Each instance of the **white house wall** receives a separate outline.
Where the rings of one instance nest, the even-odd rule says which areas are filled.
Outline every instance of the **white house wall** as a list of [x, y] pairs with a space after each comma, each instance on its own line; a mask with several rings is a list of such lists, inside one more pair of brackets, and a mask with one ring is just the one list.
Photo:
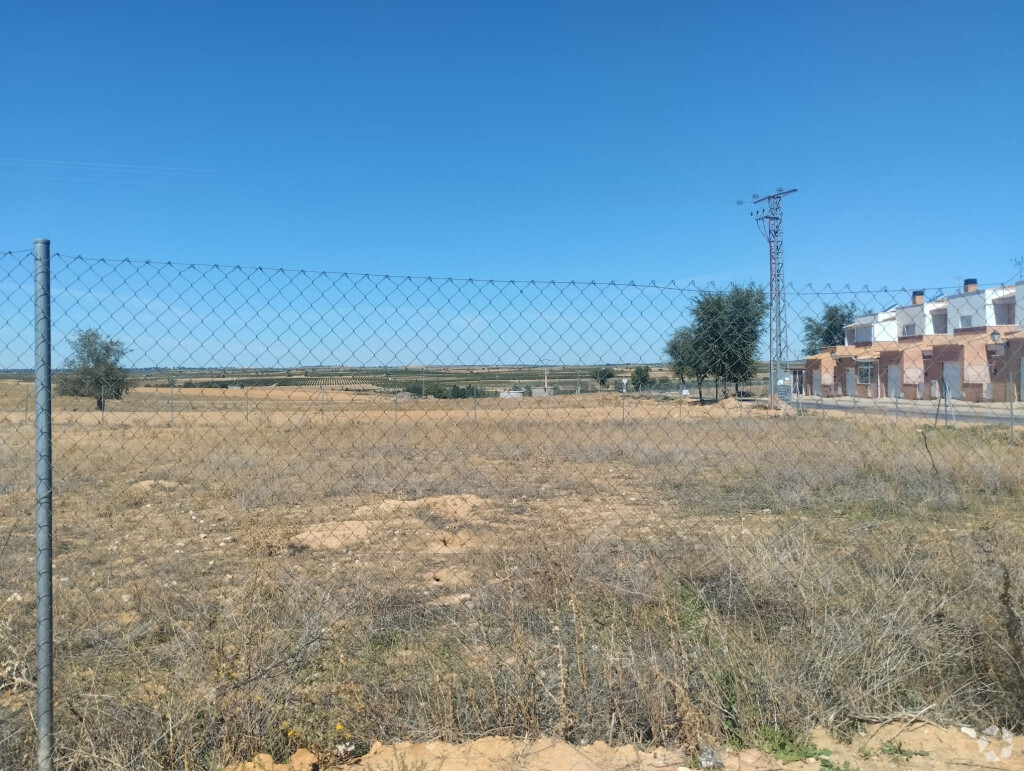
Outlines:
[[[857, 339], [856, 334], [859, 327], [863, 335], [870, 328], [870, 343], [895, 341], [904, 336], [904, 329], [910, 324], [914, 325], [914, 335], [952, 334], [959, 329], [998, 326], [994, 301], [1011, 299], [1015, 325], [1024, 329], [1024, 280], [1012, 286], [1005, 286], [962, 293], [919, 305], [911, 304], [890, 309], [878, 313], [861, 315], [845, 328], [847, 345], [868, 342], [865, 338]], [[934, 313], [946, 311], [946, 331], [936, 331], [934, 323]], [[970, 316], [969, 324], [961, 324], [964, 316]]]
[[925, 333], [926, 314], [923, 305], [909, 305], [900, 307], [895, 310], [895, 324], [897, 332], [899, 336], [904, 336], [904, 331], [908, 324], [914, 324], [914, 331], [909, 334], [920, 335]]
[[[952, 328], [947, 317], [946, 329], [940, 332], [936, 331], [934, 323], [934, 312], [947, 312], [947, 303], [945, 299], [919, 304], [910, 304], [893, 309], [895, 332], [900, 337], [916, 335], [952, 334]], [[909, 324], [914, 324], [914, 332], [904, 332]]]
[[897, 341], [899, 334], [899, 328], [896, 322], [895, 314], [891, 314], [888, 319], [878, 321], [874, 326], [874, 342], [891, 341]]
[[[845, 326], [846, 333], [845, 338], [848, 345], [856, 344], [862, 342], [869, 342], [873, 343], [887, 341], [897, 341], [899, 334], [899, 330], [896, 320], [896, 314], [894, 308], [875, 314], [867, 314], [856, 317], [852, 324]], [[871, 335], [870, 340], [857, 339], [856, 328], [871, 327]]]
[[[1012, 304], [1016, 290], [1014, 286], [1004, 286], [985, 290], [987, 309], [987, 320], [986, 325], [991, 326], [1005, 324], [1007, 323], [1005, 316], [1001, 319], [996, 313], [997, 305], [1005, 305], [1008, 301]], [[1010, 310], [1015, 313], [1015, 307]]]
[[[967, 327], [982, 327], [994, 324], [994, 312], [985, 290], [978, 291], [950, 296], [948, 300], [948, 323], [950, 331]], [[966, 316], [970, 316], [970, 323], [965, 325], [960, 322]]]
[[[951, 334], [952, 331], [948, 322], [948, 308], [946, 299], [927, 303], [923, 305], [924, 325], [924, 329], [923, 334], [929, 335], [938, 334]], [[947, 313], [947, 324], [945, 329], [940, 332], [935, 330], [934, 319], [936, 313]]]

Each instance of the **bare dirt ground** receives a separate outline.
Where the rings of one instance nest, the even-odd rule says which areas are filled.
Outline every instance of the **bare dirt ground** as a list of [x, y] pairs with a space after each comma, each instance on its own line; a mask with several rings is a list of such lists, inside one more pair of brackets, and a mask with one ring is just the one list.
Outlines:
[[[993, 727], [983, 730], [954, 726], [944, 727], [918, 722], [895, 722], [858, 732], [850, 742], [838, 742], [823, 729], [812, 730], [809, 741], [821, 752], [817, 758], [785, 762], [760, 750], [723, 751], [718, 755], [723, 771], [817, 771], [822, 768], [845, 768], [863, 771], [892, 771], [896, 769], [933, 769], [937, 771], [962, 771], [966, 769], [1002, 769], [1009, 771], [1024, 770], [1024, 739]], [[701, 765], [692, 756], [677, 749], [654, 748], [647, 751], [630, 746], [611, 747], [603, 742], [579, 746], [545, 736], [531, 741], [492, 737], [462, 744], [444, 742], [375, 744], [366, 755], [345, 765], [350, 767], [391, 771], [406, 769], [424, 771], [652, 771], [700, 769]], [[321, 759], [304, 749], [278, 764], [268, 754], [230, 767], [226, 771], [314, 771]], [[335, 759], [325, 758], [326, 764], [333, 765]], [[824, 757], [831, 766], [821, 764]]]
[[[57, 708], [61, 751], [80, 768], [218, 768], [265, 751], [280, 760], [305, 747], [328, 759], [337, 743], [355, 742], [377, 768], [479, 766], [493, 752], [495, 768], [675, 768], [689, 764], [704, 745], [762, 747], [804, 740], [835, 748], [830, 762], [861, 768], [991, 762], [962, 736], [915, 724], [896, 739], [909, 754], [881, 753], [890, 725], [872, 739], [868, 718], [928, 709], [936, 721], [1024, 726], [1024, 659], [1018, 609], [1024, 607], [1023, 457], [995, 427], [932, 431], [891, 419], [773, 413], [731, 400], [715, 405], [610, 393], [517, 400], [396, 400], [387, 394], [315, 389], [163, 389], [139, 389], [101, 415], [87, 399], [54, 400], [56, 644], [60, 660]], [[34, 574], [32, 427], [24, 412], [25, 384], [0, 381], [0, 719], [0, 763], [15, 767], [30, 753]], [[854, 740], [842, 747], [811, 731], [817, 724]], [[725, 760], [757, 768], [752, 750]], [[525, 744], [495, 735], [559, 737]], [[1015, 746], [998, 768], [1018, 762]]]

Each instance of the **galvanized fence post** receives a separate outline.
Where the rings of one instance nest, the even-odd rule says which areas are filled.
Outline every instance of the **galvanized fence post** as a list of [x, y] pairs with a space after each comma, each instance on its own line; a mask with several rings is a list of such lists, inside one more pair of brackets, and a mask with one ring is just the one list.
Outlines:
[[35, 301], [35, 396], [36, 526], [37, 689], [37, 766], [39, 771], [51, 771], [53, 764], [53, 651], [52, 620], [52, 444], [51, 421], [51, 327], [50, 304], [50, 242], [46, 239], [35, 239], [34, 246]]
[[1014, 378], [1007, 367], [1007, 372], [1009, 383], [1008, 394], [1010, 425], [1010, 443], [1015, 444], [1014, 409], [1014, 402], [1017, 397], [1014, 382]]

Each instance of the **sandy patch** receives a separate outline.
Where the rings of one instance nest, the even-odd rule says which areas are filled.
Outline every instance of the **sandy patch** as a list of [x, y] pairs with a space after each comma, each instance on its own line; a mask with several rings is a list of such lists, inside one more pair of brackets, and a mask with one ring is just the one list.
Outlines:
[[282, 763], [276, 763], [271, 755], [263, 753], [256, 755], [253, 761], [236, 764], [228, 766], [224, 771], [314, 771], [321, 767], [317, 758], [314, 754], [304, 749], [299, 749], [288, 760]]
[[153, 492], [164, 492], [172, 490], [178, 486], [176, 482], [165, 480], [143, 480], [132, 485], [125, 489], [124, 493], [129, 495], [142, 494]]
[[393, 507], [406, 507], [415, 510], [425, 507], [436, 508], [449, 511], [458, 516], [466, 516], [476, 507], [486, 503], [486, 499], [471, 495], [451, 495], [431, 497], [422, 499], [401, 501], [386, 501], [381, 505], [384, 510]]
[[168, 493], [179, 487], [175, 481], [149, 479], [140, 481], [129, 486], [115, 496], [115, 502], [124, 506], [136, 506], [148, 500], [159, 494]]
[[322, 550], [350, 549], [359, 546], [375, 546], [397, 542], [403, 550], [440, 556], [468, 551], [482, 551], [488, 547], [474, 532], [461, 526], [478, 524], [481, 520], [472, 514], [486, 504], [486, 500], [473, 495], [448, 495], [411, 500], [386, 500], [376, 505], [360, 506], [353, 511], [351, 520], [325, 521], [304, 530], [291, 538], [292, 543], [311, 549]]
[[[937, 769], [941, 771], [961, 771], [965, 768], [984, 769], [996, 768], [1017, 771], [1024, 771], [1024, 739], [998, 727], [962, 728], [955, 726], [942, 727], [925, 722], [895, 723], [879, 726], [868, 726], [847, 745], [830, 738], [824, 729], [819, 728], [812, 732], [811, 743], [831, 750], [830, 762], [840, 767], [845, 762], [861, 771], [880, 771], [897, 767], [907, 769]], [[802, 761], [785, 767], [797, 771], [816, 771], [821, 765], [812, 761]]]
[[469, 593], [459, 593], [440, 596], [426, 603], [427, 606], [436, 607], [448, 607], [471, 601], [472, 597]]
[[463, 569], [448, 567], [444, 567], [429, 571], [424, 576], [426, 582], [438, 586], [443, 586], [447, 587], [455, 585], [465, 585], [472, 581], [474, 577], [472, 573]]
[[[643, 771], [658, 769], [676, 769], [686, 765], [687, 758], [680, 752], [661, 749], [644, 752], [631, 746], [611, 747], [601, 742], [586, 746], [577, 747], [560, 740], [545, 738], [527, 742], [499, 737], [491, 737], [460, 745], [437, 742], [414, 744], [406, 742], [386, 746], [376, 743], [357, 765], [369, 769], [421, 768], [425, 770], [464, 771], [475, 769], [482, 771], [604, 771], [612, 769]], [[755, 764], [751, 755], [743, 767], [747, 769], [769, 768]], [[739, 768], [738, 762], [731, 768]]]
[[319, 549], [332, 550], [348, 548], [368, 542], [375, 532], [374, 523], [360, 520], [348, 520], [344, 521], [327, 521], [313, 526], [292, 537], [291, 541], [295, 544], [312, 549]]
[[[656, 748], [646, 752], [631, 746], [612, 747], [600, 741], [582, 747], [546, 737], [526, 741], [500, 737], [490, 737], [458, 745], [441, 742], [383, 744], [375, 743], [366, 755], [345, 765], [378, 770], [417, 769], [424, 771], [600, 771], [685, 771], [701, 767], [699, 760], [680, 749]], [[829, 753], [821, 756], [837, 768], [849, 767], [864, 771], [891, 771], [895, 768], [947, 771], [961, 771], [966, 768], [1024, 770], [1024, 737], [1016, 737], [998, 727], [980, 728], [941, 727], [926, 723], [893, 723], [881, 726], [868, 726], [849, 743], [838, 742], [820, 728], [813, 731], [808, 742]], [[718, 752], [724, 771], [818, 771], [823, 765], [815, 758], [786, 764], [771, 756], [756, 750]], [[292, 765], [271, 763], [269, 756], [258, 756], [253, 763], [230, 766], [227, 771], [311, 771], [310, 754], [295, 754]], [[338, 756], [323, 756], [321, 769], [342, 764]]]

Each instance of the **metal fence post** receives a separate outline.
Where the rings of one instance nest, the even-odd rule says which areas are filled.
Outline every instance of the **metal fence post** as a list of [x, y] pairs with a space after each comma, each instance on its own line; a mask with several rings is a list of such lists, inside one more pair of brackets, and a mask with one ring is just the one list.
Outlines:
[[1007, 372], [1009, 383], [1008, 395], [1009, 405], [1010, 429], [1010, 443], [1015, 445], [1014, 411], [1014, 402], [1016, 399], [1016, 394], [1013, 376], [1010, 372], [1009, 368], [1007, 368]]
[[50, 242], [46, 239], [36, 239], [34, 243], [35, 291], [35, 382], [36, 534], [37, 682], [37, 766], [39, 771], [51, 771], [53, 762], [53, 650], [52, 627], [52, 445], [51, 422], [51, 327], [50, 304]]

